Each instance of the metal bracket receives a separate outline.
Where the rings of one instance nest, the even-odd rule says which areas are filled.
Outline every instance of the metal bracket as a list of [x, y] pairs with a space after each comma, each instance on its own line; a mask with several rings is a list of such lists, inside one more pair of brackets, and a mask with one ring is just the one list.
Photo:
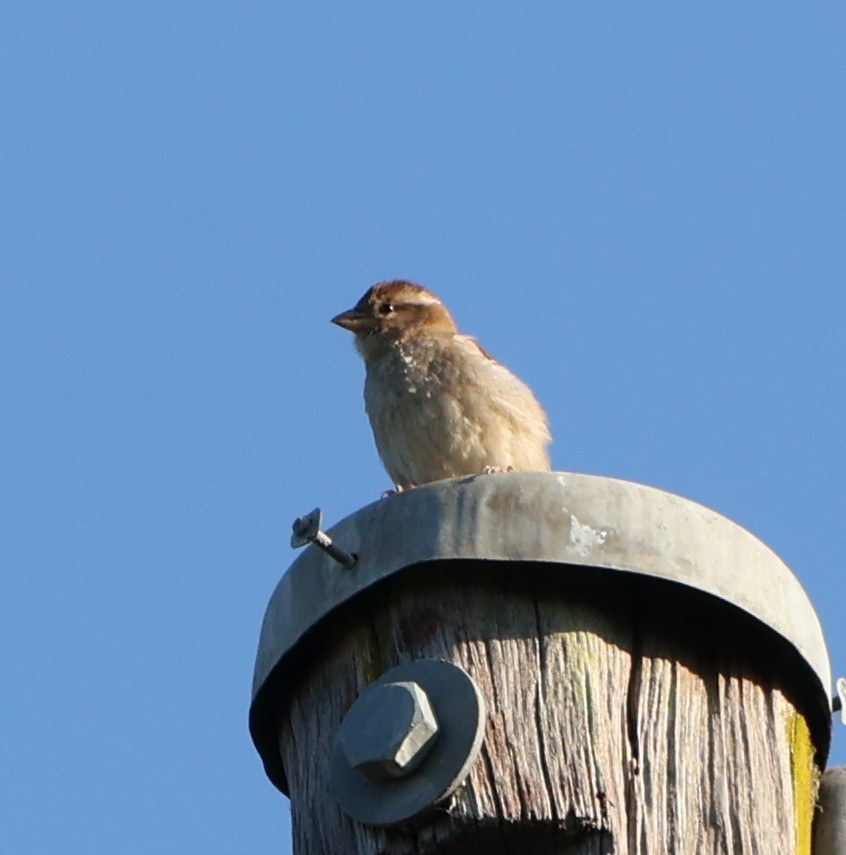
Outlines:
[[813, 825], [814, 829], [813, 850], [814, 855], [842, 855], [846, 850], [846, 766], [841, 765], [825, 770], [820, 781], [817, 812]]
[[837, 679], [835, 684], [837, 693], [832, 700], [832, 712], [840, 712], [840, 718], [842, 723], [846, 726], [846, 678], [841, 677]]

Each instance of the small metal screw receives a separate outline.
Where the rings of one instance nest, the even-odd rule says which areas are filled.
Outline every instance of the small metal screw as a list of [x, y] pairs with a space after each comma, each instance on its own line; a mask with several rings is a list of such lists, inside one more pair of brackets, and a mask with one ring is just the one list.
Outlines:
[[357, 559], [355, 554], [349, 553], [334, 545], [331, 537], [321, 530], [322, 520], [322, 510], [318, 507], [308, 514], [295, 519], [292, 525], [291, 547], [297, 549], [311, 543], [326, 553], [336, 561], [349, 569], [353, 567]]
[[384, 780], [408, 776], [420, 763], [432, 747], [439, 731], [439, 725], [426, 693], [418, 683], [411, 681], [374, 684], [365, 690], [347, 713], [338, 732], [338, 745], [351, 767], [372, 780]]

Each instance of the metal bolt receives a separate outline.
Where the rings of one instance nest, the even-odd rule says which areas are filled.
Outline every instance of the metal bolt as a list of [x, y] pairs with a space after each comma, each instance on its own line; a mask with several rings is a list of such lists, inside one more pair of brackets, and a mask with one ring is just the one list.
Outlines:
[[434, 659], [417, 659], [390, 669], [363, 691], [344, 717], [333, 742], [330, 760], [329, 787], [341, 809], [358, 822], [378, 826], [395, 826], [420, 815], [435, 805], [444, 803], [466, 779], [483, 743], [486, 719], [484, 701], [478, 688], [466, 672], [450, 662]]
[[291, 547], [297, 549], [312, 543], [336, 561], [349, 569], [353, 567], [357, 559], [355, 554], [349, 553], [334, 545], [331, 537], [321, 530], [322, 520], [322, 510], [318, 507], [308, 514], [295, 519], [292, 525]]
[[372, 780], [383, 780], [407, 776], [418, 766], [432, 747], [438, 735], [439, 725], [426, 692], [414, 681], [375, 684], [364, 691], [346, 714], [338, 732], [338, 745], [351, 767]]

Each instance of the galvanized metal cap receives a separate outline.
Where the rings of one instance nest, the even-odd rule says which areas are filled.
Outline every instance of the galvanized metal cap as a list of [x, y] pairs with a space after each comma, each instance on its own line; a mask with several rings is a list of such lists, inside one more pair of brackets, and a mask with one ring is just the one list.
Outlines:
[[273, 696], [263, 690], [275, 674], [284, 674], [284, 665], [305, 634], [332, 610], [389, 576], [428, 562], [467, 559], [497, 561], [502, 567], [529, 561], [548, 566], [550, 573], [567, 572], [567, 564], [651, 577], [686, 586], [729, 603], [768, 626], [798, 652], [817, 681], [825, 704], [829, 696], [832, 674], [820, 622], [803, 587], [778, 556], [745, 529], [700, 504], [648, 486], [599, 476], [565, 473], [504, 473], [469, 477], [433, 483], [373, 502], [331, 528], [332, 542], [358, 558], [349, 571], [315, 547], [308, 547], [294, 562], [273, 593], [264, 618], [254, 674], [250, 729], [271, 781], [286, 789], [272, 725], [272, 709], [284, 692], [284, 682], [275, 685]]

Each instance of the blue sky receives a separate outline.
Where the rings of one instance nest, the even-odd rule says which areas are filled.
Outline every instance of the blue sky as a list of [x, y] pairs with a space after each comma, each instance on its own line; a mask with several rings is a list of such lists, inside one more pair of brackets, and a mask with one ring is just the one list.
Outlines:
[[[846, 206], [846, 10], [834, 4], [736, 4], [270, 3], [6, 3], [0, 13], [0, 381], [1, 675], [2, 849], [20, 853], [289, 852], [287, 805], [264, 777], [245, 728], [253, 658], [264, 605], [289, 562], [290, 520], [320, 503], [330, 523], [377, 498], [390, 485], [378, 462], [361, 403], [362, 368], [347, 334], [327, 322], [379, 278], [412, 277], [440, 293], [462, 327], [533, 386], [551, 416], [554, 467], [638, 480], [701, 501], [749, 528], [783, 556], [806, 586], [826, 629], [836, 675], [845, 673], [841, 531], [846, 514], [844, 454]], [[846, 762], [843, 734], [831, 761]]]

